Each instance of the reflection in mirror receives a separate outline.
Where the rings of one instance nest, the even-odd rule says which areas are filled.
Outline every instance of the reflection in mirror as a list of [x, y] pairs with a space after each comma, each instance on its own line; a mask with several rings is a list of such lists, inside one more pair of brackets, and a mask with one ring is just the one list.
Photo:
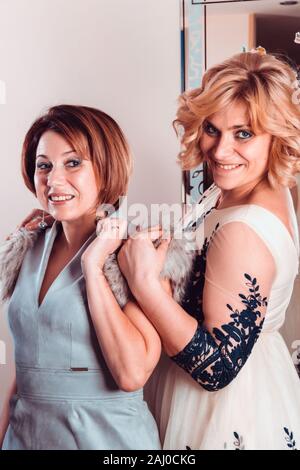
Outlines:
[[[294, 68], [300, 80], [300, 1], [289, 2], [276, 0], [230, 0], [217, 1], [183, 0], [184, 7], [183, 16], [185, 31], [185, 65], [184, 69], [186, 89], [196, 88], [200, 85], [202, 76], [207, 69], [216, 64], [237, 53], [261, 46], [265, 48], [267, 52], [279, 54]], [[287, 318], [284, 326], [281, 331], [292, 355], [296, 364], [300, 362], [300, 279], [298, 274], [295, 282], [293, 294], [287, 313]], [[197, 202], [204, 191], [213, 182], [205, 165], [201, 165], [193, 170], [184, 174], [184, 202]], [[298, 185], [291, 191], [297, 214], [299, 227], [300, 225], [300, 176], [298, 176]], [[300, 104], [300, 94], [299, 89], [295, 93], [293, 99], [298, 99]]]
[[[262, 45], [268, 52], [280, 54], [291, 64], [296, 68], [300, 66], [300, 44], [295, 42], [296, 34], [300, 32], [300, 1], [286, 2], [274, 0], [221, 0], [217, 1], [183, 0], [183, 19], [185, 34], [185, 89], [190, 89], [199, 86], [204, 72], [213, 65], [218, 63], [237, 53], [257, 47]], [[207, 169], [201, 166], [184, 175], [185, 188], [184, 193], [184, 202], [195, 202], [203, 192], [211, 183], [211, 179]]]

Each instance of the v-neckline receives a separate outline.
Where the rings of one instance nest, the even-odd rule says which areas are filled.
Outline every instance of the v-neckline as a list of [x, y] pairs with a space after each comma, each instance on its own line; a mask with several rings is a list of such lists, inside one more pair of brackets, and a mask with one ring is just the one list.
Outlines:
[[42, 286], [45, 276], [46, 272], [49, 262], [50, 256], [52, 252], [54, 243], [58, 233], [58, 221], [55, 221], [48, 233], [45, 233], [44, 250], [43, 249], [42, 259], [40, 267], [37, 287], [36, 298], [36, 302], [37, 310], [40, 310], [43, 306], [58, 280], [62, 277], [70, 266], [74, 261], [83, 251], [88, 243], [91, 239], [96, 237], [96, 233], [92, 233], [75, 254], [61, 270], [49, 286], [40, 304], [39, 301]]

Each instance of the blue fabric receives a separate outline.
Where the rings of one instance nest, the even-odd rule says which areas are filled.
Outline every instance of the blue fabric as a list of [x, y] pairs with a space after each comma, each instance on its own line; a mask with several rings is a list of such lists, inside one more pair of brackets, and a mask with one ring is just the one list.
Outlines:
[[11, 330], [14, 338], [18, 393], [11, 399], [11, 414], [9, 427], [3, 445], [4, 449], [160, 449], [160, 443], [156, 424], [144, 400], [142, 390], [130, 393], [121, 391], [117, 386], [106, 364], [94, 331], [88, 308], [84, 278], [81, 269], [80, 257], [82, 253], [95, 236], [91, 236], [51, 285], [41, 305], [38, 307], [38, 296], [48, 261], [57, 231], [57, 222], [51, 229], [40, 235], [34, 247], [26, 254], [15, 289], [9, 304], [8, 313]]

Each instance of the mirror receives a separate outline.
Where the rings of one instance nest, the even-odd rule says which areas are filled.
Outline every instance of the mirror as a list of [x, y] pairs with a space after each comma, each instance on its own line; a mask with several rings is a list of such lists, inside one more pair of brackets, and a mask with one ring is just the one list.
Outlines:
[[[260, 0], [182, 0], [183, 48], [184, 61], [182, 86], [185, 90], [198, 87], [205, 70], [231, 56], [244, 50], [250, 50], [261, 45], [269, 52], [274, 52], [282, 54], [294, 65], [300, 67], [300, 1]], [[207, 187], [212, 183], [206, 168], [201, 165], [193, 171], [184, 173], [183, 177], [184, 183], [183, 202], [196, 202]], [[298, 31], [298, 42], [294, 42]]]
[[[300, 71], [300, 1], [260, 0], [224, 0], [218, 1], [182, 0], [182, 22], [183, 26], [182, 39], [184, 60], [183, 77], [183, 90], [191, 89], [199, 86], [205, 70], [214, 65], [237, 53], [257, 47], [262, 46], [269, 52], [282, 54], [296, 70]], [[300, 371], [300, 279], [298, 274], [295, 282], [293, 294], [287, 313], [286, 321], [281, 331], [295, 363]], [[212, 182], [209, 174], [205, 166], [201, 166], [183, 174], [183, 202], [193, 203], [198, 201], [200, 196]], [[299, 197], [300, 193], [300, 175], [298, 175], [298, 186], [291, 190], [297, 213], [299, 227], [300, 221]]]

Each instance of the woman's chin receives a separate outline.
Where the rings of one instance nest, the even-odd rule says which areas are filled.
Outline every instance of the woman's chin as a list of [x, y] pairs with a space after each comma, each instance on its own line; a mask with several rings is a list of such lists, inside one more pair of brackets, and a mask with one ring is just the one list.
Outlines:
[[69, 214], [64, 211], [60, 211], [60, 210], [57, 211], [53, 210], [49, 210], [49, 213], [56, 221], [61, 222], [71, 222], [80, 219], [82, 216], [82, 214], [74, 214], [69, 213]]
[[230, 180], [225, 178], [216, 177], [214, 178], [214, 182], [221, 190], [228, 191], [234, 189], [239, 186], [239, 182], [237, 181]]

